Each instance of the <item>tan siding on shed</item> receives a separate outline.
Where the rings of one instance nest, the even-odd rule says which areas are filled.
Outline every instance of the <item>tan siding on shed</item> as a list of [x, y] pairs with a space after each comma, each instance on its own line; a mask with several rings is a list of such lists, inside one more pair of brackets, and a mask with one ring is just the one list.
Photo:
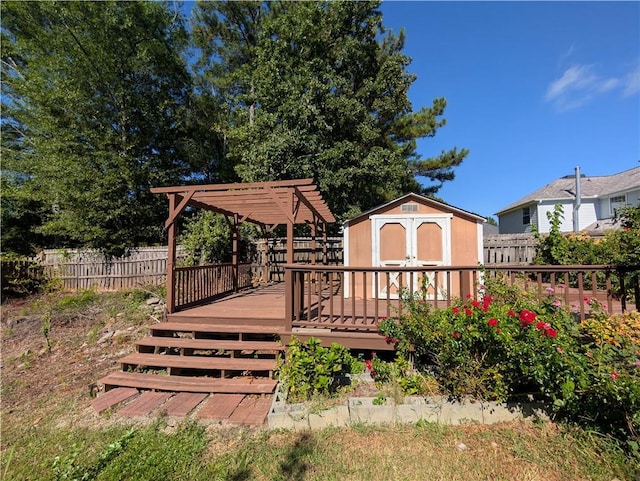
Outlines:
[[[396, 200], [362, 215], [348, 222], [348, 265], [355, 267], [372, 267], [374, 257], [371, 216], [397, 216], [401, 218], [448, 214], [452, 215], [450, 226], [451, 250], [450, 265], [471, 266], [478, 264], [481, 253], [478, 253], [479, 233], [478, 224], [482, 222], [478, 217], [455, 208], [415, 195], [410, 195]], [[441, 262], [445, 260], [445, 252], [446, 246], [442, 245], [442, 229], [436, 224], [426, 223], [418, 226], [417, 235], [417, 258]], [[401, 224], [391, 221], [382, 228], [380, 235], [380, 260], [400, 260], [406, 257], [406, 238], [409, 234]], [[360, 275], [355, 275], [354, 289], [347, 288], [349, 294], [359, 298], [363, 297], [363, 287]], [[458, 273], [453, 273], [451, 280], [451, 290], [453, 295], [460, 295], [460, 281]], [[402, 212], [402, 204], [417, 204], [417, 211]], [[467, 292], [472, 281], [470, 276], [463, 279], [463, 291]], [[365, 297], [370, 298], [372, 293], [369, 285]], [[424, 241], [432, 238], [431, 242]]]

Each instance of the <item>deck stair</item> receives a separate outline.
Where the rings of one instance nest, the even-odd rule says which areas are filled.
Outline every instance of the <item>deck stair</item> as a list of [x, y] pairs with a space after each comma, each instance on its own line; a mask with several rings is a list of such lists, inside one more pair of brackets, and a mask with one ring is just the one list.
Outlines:
[[265, 326], [258, 323], [226, 324], [197, 320], [200, 322], [162, 322], [148, 327], [149, 334], [136, 342], [136, 352], [125, 356], [119, 360], [122, 370], [108, 375], [99, 381], [107, 391], [117, 388], [135, 388], [141, 390], [200, 393], [242, 394], [249, 395], [273, 393], [277, 382], [274, 378], [277, 356], [286, 348], [280, 341], [281, 328], [277, 326]]

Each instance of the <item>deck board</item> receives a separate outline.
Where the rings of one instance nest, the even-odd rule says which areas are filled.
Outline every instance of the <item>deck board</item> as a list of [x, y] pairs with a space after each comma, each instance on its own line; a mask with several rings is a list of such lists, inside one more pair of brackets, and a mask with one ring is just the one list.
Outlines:
[[95, 411], [99, 414], [129, 399], [138, 394], [138, 390], [132, 387], [128, 388], [124, 386], [119, 388], [113, 389], [99, 396], [94, 400], [92, 401], [91, 405]]
[[272, 402], [271, 398], [265, 397], [247, 396], [238, 406], [229, 417], [228, 421], [233, 424], [250, 425], [260, 425], [264, 423], [268, 414]]
[[212, 394], [204, 405], [198, 412], [197, 416], [202, 419], [223, 420], [227, 420], [246, 396], [243, 394]]
[[144, 392], [137, 398], [118, 411], [118, 414], [124, 416], [144, 416], [148, 415], [172, 396], [172, 393], [160, 392]]
[[168, 416], [181, 417], [186, 416], [202, 402], [207, 397], [207, 393], [194, 393], [182, 392], [177, 394], [166, 402], [162, 409], [166, 412]]

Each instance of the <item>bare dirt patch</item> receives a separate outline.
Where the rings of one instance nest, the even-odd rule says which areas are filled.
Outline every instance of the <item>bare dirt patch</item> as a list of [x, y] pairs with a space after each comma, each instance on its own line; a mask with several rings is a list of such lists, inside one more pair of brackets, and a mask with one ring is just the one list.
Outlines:
[[96, 393], [96, 382], [102, 377], [118, 369], [118, 359], [133, 350], [134, 340], [146, 334], [146, 326], [156, 321], [157, 313], [152, 306], [142, 304], [129, 313], [122, 311], [116, 312], [113, 305], [103, 308], [92, 306], [81, 311], [52, 314], [48, 312], [33, 312], [29, 304], [22, 301], [9, 301], [2, 304], [2, 317], [0, 323], [0, 336], [2, 351], [0, 370], [2, 378], [0, 405], [3, 414], [30, 424], [36, 425], [54, 415], [60, 425], [72, 425], [95, 426], [113, 423], [116, 417], [97, 416], [89, 406]]

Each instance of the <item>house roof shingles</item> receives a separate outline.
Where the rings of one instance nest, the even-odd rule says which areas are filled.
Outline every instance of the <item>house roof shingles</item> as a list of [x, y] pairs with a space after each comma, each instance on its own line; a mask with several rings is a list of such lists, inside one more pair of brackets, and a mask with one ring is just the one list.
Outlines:
[[[640, 187], [640, 167], [636, 167], [616, 174], [604, 176], [581, 177], [581, 198], [595, 198], [623, 192]], [[496, 215], [499, 215], [522, 206], [543, 200], [556, 200], [569, 199], [573, 200], [575, 197], [575, 176], [571, 175], [557, 179], [543, 187], [499, 211]]]

